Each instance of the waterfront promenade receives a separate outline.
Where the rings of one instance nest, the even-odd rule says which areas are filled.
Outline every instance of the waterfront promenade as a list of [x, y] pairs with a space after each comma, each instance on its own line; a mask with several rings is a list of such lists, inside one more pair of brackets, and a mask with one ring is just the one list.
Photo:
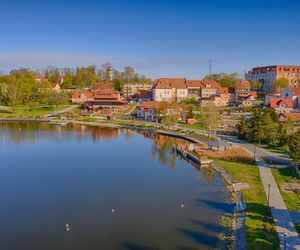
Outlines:
[[273, 176], [270, 168], [265, 164], [259, 162], [259, 172], [266, 196], [268, 200], [270, 209], [276, 226], [276, 230], [278, 234], [280, 241], [280, 249], [295, 249], [300, 250], [300, 239], [296, 230], [293, 222], [289, 212], [281, 195], [279, 189]]

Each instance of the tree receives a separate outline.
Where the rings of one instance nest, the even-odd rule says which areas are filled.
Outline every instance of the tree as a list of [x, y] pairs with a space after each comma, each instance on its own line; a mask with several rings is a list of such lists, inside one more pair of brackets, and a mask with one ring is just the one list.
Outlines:
[[300, 130], [298, 130], [298, 131], [290, 136], [288, 142], [288, 146], [290, 150], [292, 159], [293, 159], [293, 162], [299, 164], [300, 162]]
[[273, 89], [278, 91], [282, 90], [288, 86], [289, 84], [289, 80], [286, 78], [283, 77], [281, 78], [276, 79], [273, 83]]
[[241, 139], [246, 139], [248, 135], [250, 130], [249, 125], [245, 119], [242, 120], [238, 123], [236, 127], [237, 127], [238, 131], [238, 137]]
[[54, 83], [58, 82], [61, 77], [60, 69], [56, 67], [50, 66], [46, 68], [43, 73], [46, 78], [52, 83]]
[[205, 80], [214, 80], [218, 82], [219, 82], [222, 87], [234, 87], [236, 81], [240, 79], [240, 77], [238, 73], [235, 72], [230, 74], [222, 73], [214, 74], [205, 76], [204, 79]]
[[134, 68], [130, 66], [125, 66], [124, 69], [123, 75], [125, 80], [128, 81], [134, 80], [132, 79], [137, 76], [136, 75]]

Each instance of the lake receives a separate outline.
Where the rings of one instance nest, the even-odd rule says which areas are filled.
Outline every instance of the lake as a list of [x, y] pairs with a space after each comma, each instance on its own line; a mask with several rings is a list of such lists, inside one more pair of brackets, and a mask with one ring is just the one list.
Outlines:
[[201, 170], [172, 154], [171, 145], [177, 140], [163, 136], [153, 136], [132, 130], [94, 127], [78, 125], [59, 126], [35, 123], [0, 123], [0, 197], [1, 201], [0, 212], [1, 219], [0, 228], [0, 249], [9, 250], [19, 250], [102, 249], [106, 250], [123, 249], [181, 249], [226, 249], [227, 242], [221, 236], [230, 233], [230, 225], [224, 225], [223, 221], [232, 215], [233, 208], [230, 202], [230, 196], [220, 175], [209, 169]]

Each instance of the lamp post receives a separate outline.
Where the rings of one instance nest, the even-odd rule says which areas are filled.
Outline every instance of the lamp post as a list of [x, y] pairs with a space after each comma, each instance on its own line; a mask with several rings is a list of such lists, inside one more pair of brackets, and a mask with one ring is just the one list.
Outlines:
[[268, 186], [268, 200], [267, 198], [268, 202], [268, 211], [270, 214], [270, 189], [271, 185], [269, 183]]

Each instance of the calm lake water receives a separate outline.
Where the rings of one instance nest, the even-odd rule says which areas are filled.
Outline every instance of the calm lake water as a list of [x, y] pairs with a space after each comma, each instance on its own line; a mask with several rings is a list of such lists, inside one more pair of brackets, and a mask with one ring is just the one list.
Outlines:
[[[118, 249], [226, 249], [226, 243], [220, 239], [220, 235], [229, 231], [227, 227], [220, 225], [221, 218], [232, 213], [229, 195], [219, 174], [208, 170], [200, 170], [173, 155], [170, 149], [174, 139], [161, 136], [153, 138], [145, 134], [129, 130], [89, 127], [80, 125], [63, 127], [45, 124], [27, 123], [0, 123], [0, 154], [1, 158], [0, 169], [0, 250], [51, 250], [70, 249], [74, 250], [95, 249], [113, 250]], [[69, 224], [68, 231], [65, 224]]]

